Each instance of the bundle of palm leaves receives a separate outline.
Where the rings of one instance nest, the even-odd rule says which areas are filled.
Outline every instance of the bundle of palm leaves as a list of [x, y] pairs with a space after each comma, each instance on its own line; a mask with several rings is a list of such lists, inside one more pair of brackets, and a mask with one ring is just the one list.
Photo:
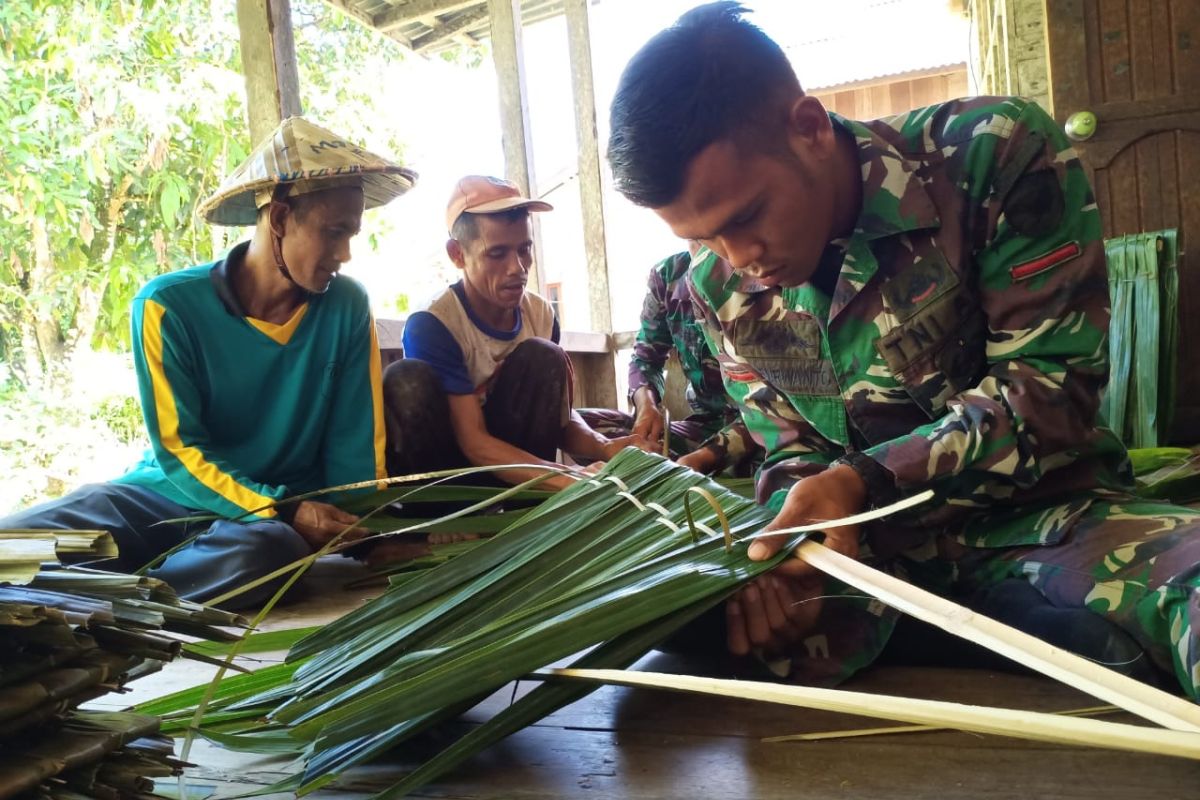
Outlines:
[[[524, 512], [496, 536], [433, 568], [397, 574], [385, 595], [296, 643], [284, 664], [222, 681], [202, 719], [201, 734], [226, 747], [261, 753], [290, 753], [304, 756], [303, 771], [272, 790], [309, 793], [431, 726], [461, 713], [506, 683], [585, 650], [576, 667], [624, 667], [755, 576], [773, 567], [776, 561], [752, 562], [731, 542], [761, 530], [772, 514], [745, 497], [658, 457], [627, 448], [600, 473]], [[458, 741], [380, 796], [399, 796], [423, 784], [496, 741], [593, 690], [588, 684], [543, 684]], [[143, 705], [140, 711], [165, 715], [164, 727], [187, 724], [204, 694], [196, 689]]]
[[1102, 406], [1105, 418], [1115, 433], [1132, 448], [1154, 447], [1166, 441], [1170, 432], [1175, 401], [1178, 299], [1177, 234], [1173, 229], [1118, 237], [1105, 242], [1111, 305], [1111, 320], [1109, 328], [1110, 375]]
[[[800, 556], [821, 570], [900, 609], [1166, 726], [1164, 731], [1010, 711], [943, 704], [772, 685], [758, 691], [761, 699], [853, 711], [924, 724], [936, 721], [968, 729], [1078, 744], [1090, 744], [1200, 758], [1200, 712], [1188, 703], [1066, 653], [810, 542], [799, 543], [806, 530], [828, 527], [828, 521], [786, 531], [795, 539], [771, 561], [750, 562], [742, 540], [757, 535], [773, 513], [743, 496], [660, 457], [627, 448], [596, 475], [524, 512], [493, 538], [472, 545], [456, 557], [424, 569], [395, 574], [385, 595], [294, 642], [286, 662], [144, 704], [140, 712], [164, 715], [164, 730], [188, 730], [232, 750], [299, 757], [294, 775], [260, 792], [310, 793], [437, 724], [456, 717], [513, 680], [531, 675], [569, 678], [543, 683], [394, 783], [376, 798], [396, 798], [423, 786], [495, 742], [592, 691], [594, 679], [633, 683], [621, 670], [760, 573], [773, 568], [797, 544]], [[889, 508], [837, 522], [850, 525], [926, 501], [928, 491]], [[675, 688], [705, 691], [728, 690], [682, 677]], [[570, 669], [547, 673], [543, 668], [575, 656]]]
[[180, 600], [166, 584], [149, 578], [57, 566], [58, 555], [105, 557], [116, 555], [111, 537], [101, 532], [0, 531], [0, 656], [0, 799], [25, 794], [59, 798], [145, 797], [153, 788], [153, 779], [178, 774], [184, 763], [173, 758], [173, 741], [158, 734], [159, 719], [140, 713], [79, 711], [79, 705], [121, 688], [126, 682], [156, 670], [180, 654], [183, 634], [216, 640], [237, 638], [222, 628], [242, 624], [241, 617]]

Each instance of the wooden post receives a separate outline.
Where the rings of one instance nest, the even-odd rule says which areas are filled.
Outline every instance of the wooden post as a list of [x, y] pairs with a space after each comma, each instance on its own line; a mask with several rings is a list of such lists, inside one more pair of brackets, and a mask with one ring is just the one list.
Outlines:
[[[578, 145], [578, 173], [584, 231], [583, 239], [586, 258], [591, 330], [606, 334], [612, 334], [612, 320], [602, 193], [602, 183], [596, 117], [588, 8], [588, 0], [565, 0], [564, 7], [566, 16]], [[594, 376], [589, 376], [595, 384], [589, 393], [601, 407], [617, 408], [614, 355], [608, 354]]]
[[298, 70], [293, 37], [290, 0], [237, 0], [237, 12], [243, 68], [246, 83], [248, 111], [252, 144], [256, 144], [270, 134], [284, 118], [302, 114], [299, 92]]
[[[502, 138], [506, 177], [514, 182], [527, 196], [536, 197], [536, 183], [524, 68], [520, 0], [489, 0], [493, 57], [499, 92]], [[529, 277], [530, 288], [534, 291], [541, 291], [539, 263], [543, 252], [538, 214], [532, 215], [534, 236], [534, 266]]]

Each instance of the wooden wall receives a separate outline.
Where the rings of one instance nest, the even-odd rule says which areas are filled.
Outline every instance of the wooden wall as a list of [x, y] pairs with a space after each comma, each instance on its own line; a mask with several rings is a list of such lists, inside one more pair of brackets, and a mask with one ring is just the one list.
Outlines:
[[969, 94], [966, 66], [956, 66], [943, 73], [903, 78], [871, 84], [850, 86], [836, 91], [817, 90], [810, 93], [821, 100], [827, 109], [848, 118], [861, 120], [878, 118], [937, 103]]

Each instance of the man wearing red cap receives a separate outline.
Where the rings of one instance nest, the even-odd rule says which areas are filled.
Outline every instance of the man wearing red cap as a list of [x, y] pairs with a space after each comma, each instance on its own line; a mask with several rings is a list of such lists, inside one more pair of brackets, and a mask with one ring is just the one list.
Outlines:
[[[395, 475], [467, 465], [551, 464], [558, 449], [578, 458], [605, 461], [626, 445], [650, 447], [641, 437], [631, 436], [610, 440], [588, 427], [570, 405], [571, 370], [568, 358], [559, 345], [559, 326], [548, 301], [525, 289], [533, 259], [531, 212], [551, 211], [549, 203], [524, 197], [513, 183], [487, 176], [468, 176], [457, 182], [447, 207], [448, 257], [462, 272], [462, 279], [437, 295], [422, 309], [409, 316], [403, 337], [406, 358], [390, 366], [384, 376], [389, 473]], [[543, 473], [537, 469], [511, 469], [498, 474], [505, 482], [518, 483]], [[572, 481], [557, 475], [543, 485], [563, 489]]]

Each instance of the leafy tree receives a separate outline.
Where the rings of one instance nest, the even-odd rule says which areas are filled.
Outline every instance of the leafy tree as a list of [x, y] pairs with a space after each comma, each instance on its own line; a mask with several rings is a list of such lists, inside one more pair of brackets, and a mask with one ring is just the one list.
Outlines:
[[[0, 168], [0, 361], [8, 363], [10, 376], [28, 382], [53, 373], [78, 346], [127, 349], [129, 305], [134, 293], [152, 275], [207, 260], [223, 250], [239, 232], [209, 226], [195, 218], [196, 205], [247, 155], [249, 140], [234, 3], [223, 0], [12, 0], [0, 3], [0, 118], [7, 121]], [[374, 93], [389, 68], [405, 56], [401, 49], [315, 0], [295, 2], [297, 51], [306, 113], [350, 131], [399, 156], [396, 132], [385, 130], [374, 112]]]

